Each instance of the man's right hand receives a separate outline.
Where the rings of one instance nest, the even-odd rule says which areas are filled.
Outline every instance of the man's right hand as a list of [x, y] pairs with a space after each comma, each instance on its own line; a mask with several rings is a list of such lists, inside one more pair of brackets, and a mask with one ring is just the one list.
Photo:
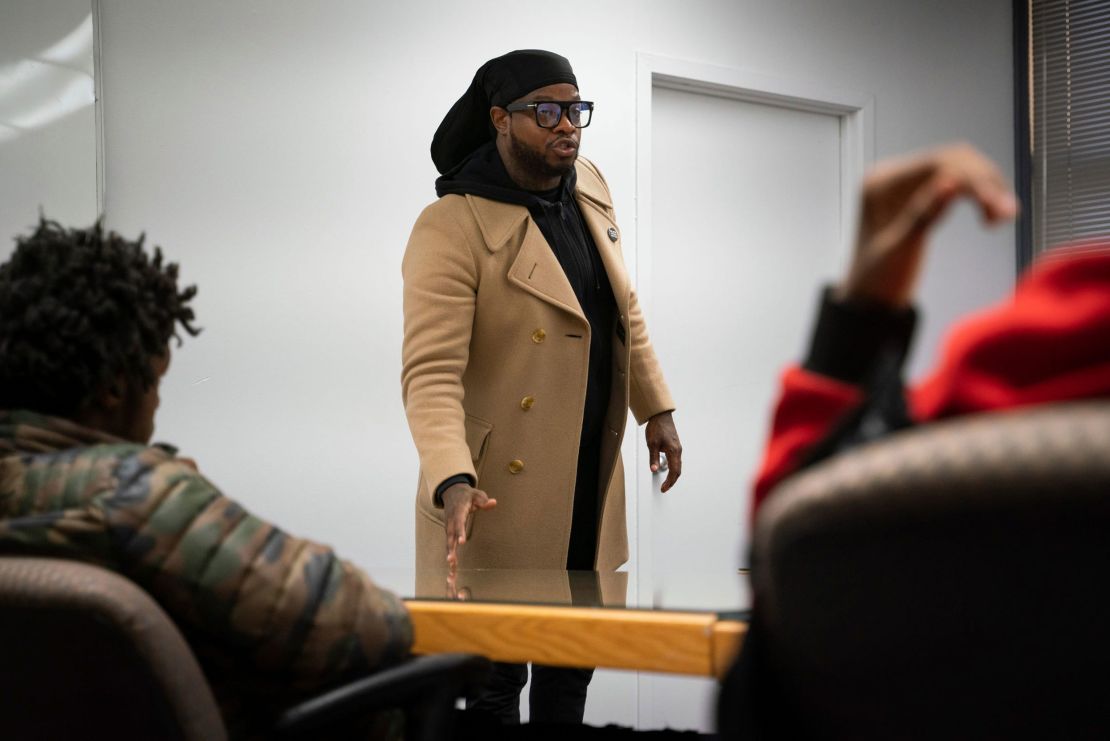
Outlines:
[[478, 511], [492, 509], [496, 504], [496, 500], [491, 498], [483, 491], [464, 483], [457, 483], [446, 489], [442, 495], [446, 529], [446, 559], [450, 571], [454, 572], [458, 567], [459, 546], [465, 544], [468, 520]]

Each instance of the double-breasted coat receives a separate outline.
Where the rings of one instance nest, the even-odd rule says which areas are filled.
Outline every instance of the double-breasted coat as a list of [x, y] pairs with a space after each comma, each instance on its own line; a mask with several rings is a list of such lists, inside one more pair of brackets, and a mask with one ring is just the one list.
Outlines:
[[[409, 424], [421, 463], [416, 502], [416, 561], [419, 571], [445, 563], [445, 513], [433, 503], [434, 488], [451, 476], [464, 473], [474, 476], [478, 487], [497, 500], [497, 507], [475, 514], [459, 557], [463, 568], [565, 568], [571, 526], [578, 454], [586, 391], [591, 328], [556, 257], [526, 207], [469, 195], [449, 194], [426, 207], [415, 224], [404, 255], [404, 335], [402, 353], [402, 393]], [[641, 424], [654, 415], [674, 408], [622, 259], [620, 237], [607, 184], [593, 163], [578, 158], [576, 200], [605, 267], [617, 305], [615, 326], [593, 330], [612, 332], [612, 383], [601, 454], [597, 570], [613, 570], [628, 559], [623, 468], [620, 449], [629, 408]]]

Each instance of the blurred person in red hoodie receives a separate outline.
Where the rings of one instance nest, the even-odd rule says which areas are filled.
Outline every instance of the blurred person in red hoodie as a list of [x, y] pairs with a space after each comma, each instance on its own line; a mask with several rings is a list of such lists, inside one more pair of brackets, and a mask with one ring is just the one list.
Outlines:
[[[755, 514], [783, 479], [839, 452], [906, 427], [962, 415], [1110, 395], [1110, 238], [1054, 248], [1042, 254], [1006, 300], [958, 321], [947, 333], [936, 366], [919, 381], [906, 387], [901, 376], [917, 319], [913, 301], [930, 233], [954, 202], [964, 198], [975, 204], [988, 224], [1006, 223], [1018, 214], [1018, 201], [995, 165], [971, 146], [958, 144], [877, 164], [863, 182], [860, 222], [853, 261], [841, 282], [825, 288], [806, 359], [784, 370], [764, 457], [753, 483], [752, 509]], [[792, 733], [792, 713], [763, 670], [758, 593], [743, 650], [722, 685], [718, 715], [720, 737], [788, 738]]]
[[1110, 240], [1092, 241], [1048, 250], [1019, 281], [1012, 296], [955, 324], [947, 333], [937, 365], [919, 382], [904, 388], [901, 374], [916, 321], [913, 301], [929, 233], [956, 199], [967, 198], [979, 208], [986, 223], [996, 224], [1016, 217], [1019, 204], [995, 165], [969, 145], [951, 145], [923, 154], [882, 162], [869, 173], [863, 185], [861, 217], [855, 255], [843, 281], [825, 289], [806, 360], [784, 371], [767, 447], [753, 486], [753, 510], [757, 510], [783, 478], [832, 454], [903, 427], [961, 415], [1091, 397], [1110, 396]]

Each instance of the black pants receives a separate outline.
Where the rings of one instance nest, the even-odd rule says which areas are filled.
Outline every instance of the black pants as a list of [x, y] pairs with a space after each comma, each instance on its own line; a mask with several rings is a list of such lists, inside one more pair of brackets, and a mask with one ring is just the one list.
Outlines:
[[[582, 723], [588, 686], [594, 669], [578, 669], [532, 664], [532, 682], [529, 695], [530, 723]], [[505, 724], [520, 724], [520, 694], [528, 678], [527, 665], [496, 662], [487, 684], [477, 696], [467, 700], [467, 707], [484, 711], [495, 715]]]

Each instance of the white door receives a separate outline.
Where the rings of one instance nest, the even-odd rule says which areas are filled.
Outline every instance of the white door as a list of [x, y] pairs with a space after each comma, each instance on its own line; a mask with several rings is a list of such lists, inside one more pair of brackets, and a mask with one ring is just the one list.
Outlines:
[[[842, 258], [842, 116], [655, 86], [652, 93], [651, 212], [648, 262], [640, 274], [640, 291], [647, 301], [649, 327], [677, 405], [675, 417], [684, 448], [684, 473], [677, 487], [663, 496], [657, 489], [663, 478], [641, 478], [640, 507], [651, 505], [650, 533], [640, 532], [640, 559], [647, 558], [656, 590], [683, 570], [747, 566], [750, 480], [759, 460], [781, 367], [800, 358], [807, 341], [819, 285], [837, 274]], [[658, 676], [642, 679], [641, 722], [645, 727], [711, 728], [716, 691], [714, 681]]]

